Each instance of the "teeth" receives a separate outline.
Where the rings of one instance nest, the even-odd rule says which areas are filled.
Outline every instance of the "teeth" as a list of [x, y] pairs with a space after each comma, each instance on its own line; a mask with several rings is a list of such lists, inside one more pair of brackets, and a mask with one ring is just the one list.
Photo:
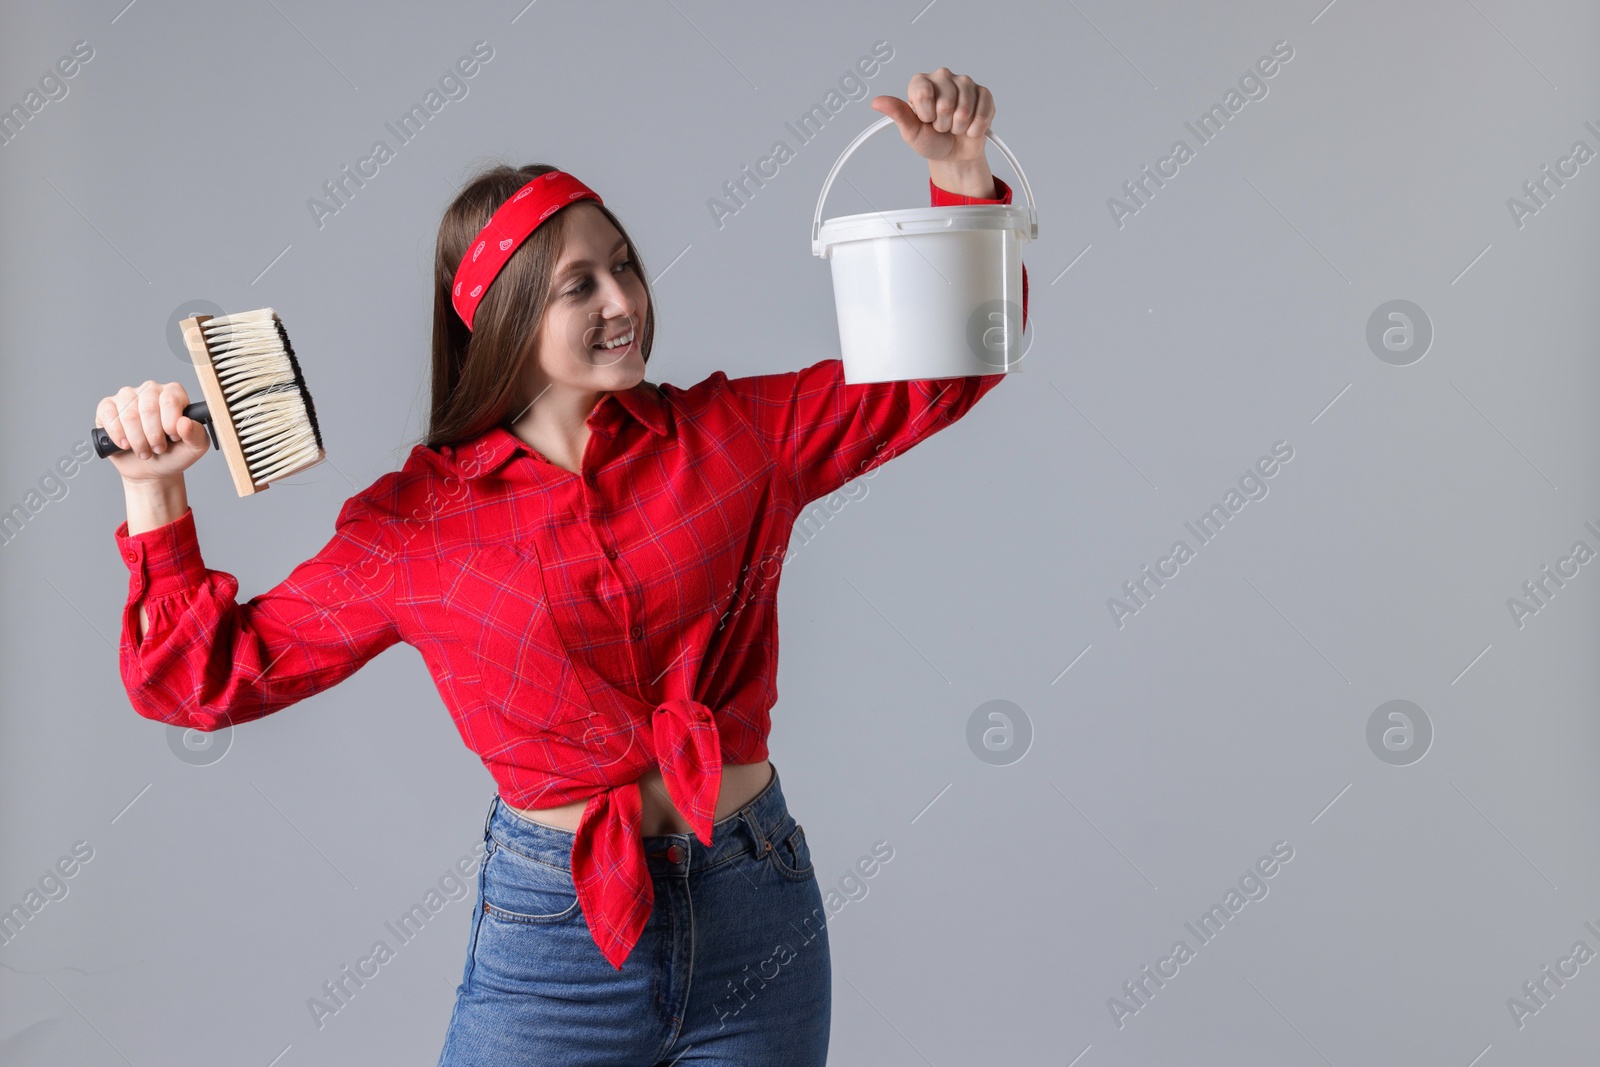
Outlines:
[[632, 341], [634, 334], [631, 330], [626, 335], [610, 342], [604, 342], [594, 346], [603, 349], [611, 349], [622, 346]]

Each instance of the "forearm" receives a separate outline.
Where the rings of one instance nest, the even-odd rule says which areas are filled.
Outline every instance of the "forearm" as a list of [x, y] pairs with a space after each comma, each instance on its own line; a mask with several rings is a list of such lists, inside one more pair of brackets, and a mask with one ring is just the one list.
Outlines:
[[[128, 531], [130, 535], [136, 535], [165, 526], [181, 517], [188, 510], [185, 479], [181, 473], [174, 477], [155, 480], [124, 481]], [[139, 611], [139, 639], [143, 638], [148, 629], [148, 615], [142, 602]]]
[[929, 160], [930, 179], [940, 188], [952, 193], [983, 199], [995, 198], [996, 188], [992, 173], [986, 159], [980, 157], [973, 160], [957, 162]]

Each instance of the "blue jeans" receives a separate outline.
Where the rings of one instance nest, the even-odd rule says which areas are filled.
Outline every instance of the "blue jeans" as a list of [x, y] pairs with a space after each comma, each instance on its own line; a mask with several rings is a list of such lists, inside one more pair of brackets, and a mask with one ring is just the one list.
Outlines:
[[518, 817], [495, 796], [485, 822], [486, 857], [481, 867], [467, 961], [439, 1063], [441, 1067], [490, 1065], [687, 1067], [691, 1065], [801, 1067], [825, 1064], [830, 1025], [831, 969], [825, 911], [803, 830], [789, 813], [775, 775], [761, 794], [713, 827], [713, 846], [707, 848], [692, 834], [646, 836], [644, 842], [656, 898], [648, 923], [619, 972], [599, 953], [579, 907], [569, 864], [573, 833]]

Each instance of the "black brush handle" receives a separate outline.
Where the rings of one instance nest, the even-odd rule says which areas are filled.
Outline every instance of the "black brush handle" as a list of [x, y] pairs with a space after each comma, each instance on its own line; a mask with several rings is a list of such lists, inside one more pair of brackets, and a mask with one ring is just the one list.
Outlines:
[[[217, 432], [206, 402], [201, 401], [190, 404], [183, 409], [183, 415], [206, 426], [211, 438], [213, 446], [220, 449]], [[116, 445], [103, 428], [95, 427], [91, 433], [95, 452], [99, 457], [103, 458], [129, 451]]]

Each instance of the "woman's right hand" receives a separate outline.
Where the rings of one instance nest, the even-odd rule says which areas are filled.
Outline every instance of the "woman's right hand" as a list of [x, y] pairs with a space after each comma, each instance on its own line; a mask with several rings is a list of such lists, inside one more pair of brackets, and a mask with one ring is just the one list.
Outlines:
[[124, 387], [97, 405], [95, 424], [104, 429], [114, 443], [131, 450], [108, 457], [126, 483], [180, 480], [183, 472], [205, 453], [209, 445], [206, 427], [182, 414], [189, 401], [185, 387], [176, 381], [163, 384], [147, 381], [138, 387]]

